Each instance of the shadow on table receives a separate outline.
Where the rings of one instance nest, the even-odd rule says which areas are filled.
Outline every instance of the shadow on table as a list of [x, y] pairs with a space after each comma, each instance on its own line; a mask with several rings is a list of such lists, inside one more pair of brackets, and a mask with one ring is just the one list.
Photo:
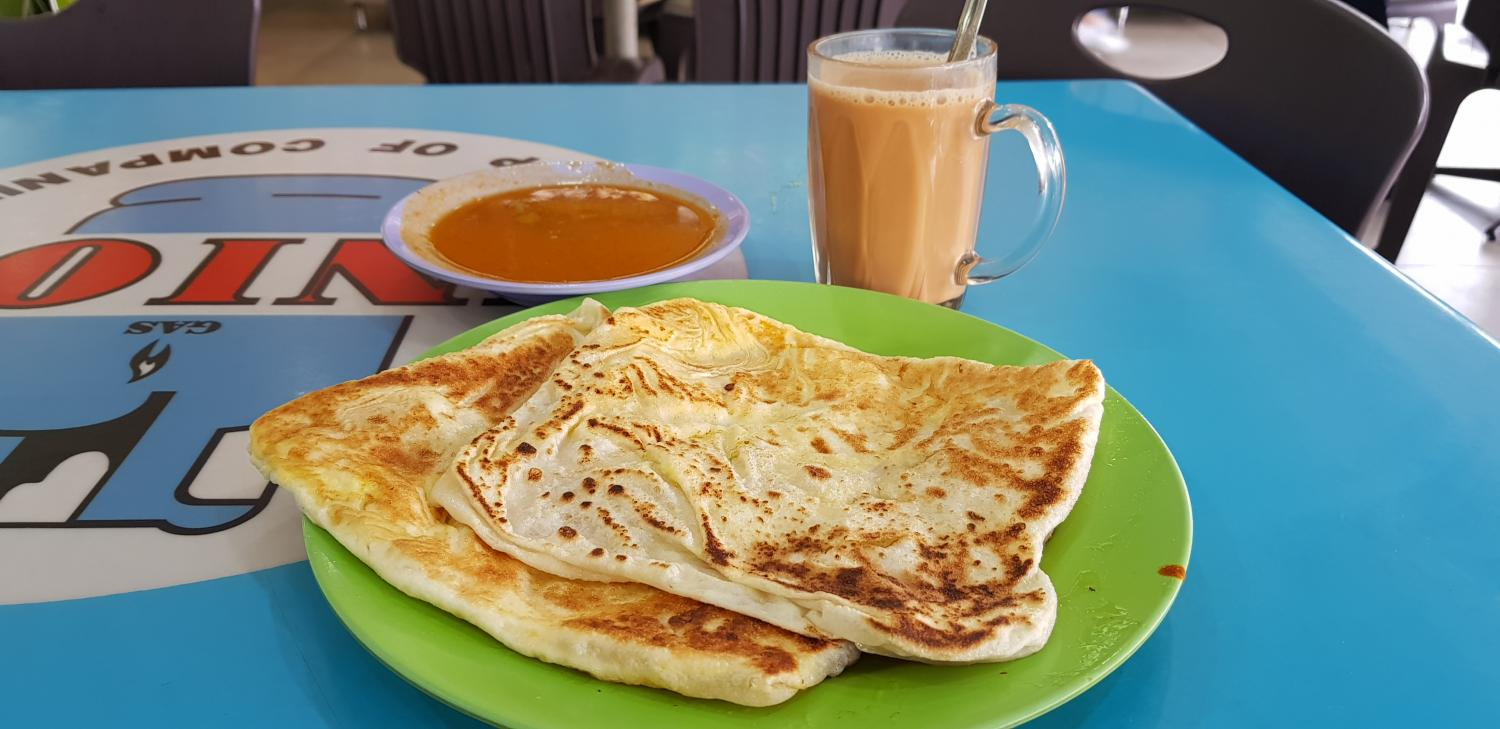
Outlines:
[[324, 723], [330, 726], [412, 726], [475, 729], [486, 726], [432, 698], [388, 669], [352, 636], [325, 601], [306, 561], [283, 568], [255, 573], [270, 597], [282, 630], [278, 631], [289, 674], [308, 673], [310, 680], [297, 682], [305, 691], [308, 702], [317, 708]]
[[[1170, 689], [1170, 663], [1173, 627], [1170, 615], [1143, 647], [1121, 667], [1081, 695], [1026, 725], [1038, 729], [1089, 726], [1125, 727], [1153, 727], [1162, 725]], [[1130, 708], [1128, 713], [1120, 712], [1121, 701]]]

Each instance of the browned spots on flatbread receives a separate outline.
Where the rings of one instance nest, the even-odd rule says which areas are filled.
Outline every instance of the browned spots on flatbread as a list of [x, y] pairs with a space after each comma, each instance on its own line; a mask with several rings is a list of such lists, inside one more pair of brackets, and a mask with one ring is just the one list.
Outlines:
[[1013, 581], [1017, 581], [1028, 573], [1034, 563], [1030, 558], [1022, 559], [1018, 554], [1010, 554], [1006, 566], [1006, 575]]
[[729, 559], [734, 558], [734, 554], [726, 550], [712, 529], [708, 517], [704, 514], [702, 522], [705, 538], [705, 551], [711, 561], [722, 566], [729, 564]]
[[[1014, 586], [1034, 569], [1035, 562], [1021, 536], [1025, 525], [1019, 522], [1001, 529], [980, 532], [977, 520], [963, 534], [945, 536], [936, 544], [919, 544], [920, 561], [915, 574], [901, 575], [882, 573], [870, 552], [856, 551], [844, 553], [858, 564], [834, 569], [819, 565], [816, 556], [849, 547], [852, 538], [872, 547], [891, 544], [908, 537], [900, 533], [853, 532], [842, 526], [823, 531], [816, 523], [803, 534], [778, 542], [757, 541], [750, 557], [734, 565], [775, 582], [800, 589], [834, 594], [858, 604], [884, 611], [893, 618], [883, 622], [871, 619], [871, 623], [904, 639], [934, 649], [957, 649], [973, 646], [993, 636], [990, 629], [974, 627], [972, 620], [984, 619], [991, 628], [1021, 617], [1025, 607], [1042, 599], [1040, 593], [1017, 594]], [[969, 577], [969, 569], [982, 563], [976, 558], [981, 551], [1001, 555], [1005, 569], [1000, 579], [976, 581]], [[935, 627], [915, 617], [923, 605], [941, 605], [948, 622]]]
[[590, 418], [585, 423], [591, 428], [606, 430], [615, 434], [628, 441], [638, 449], [644, 450], [646, 446], [644, 442], [627, 428], [613, 423], [607, 423], [595, 418]]
[[[673, 596], [665, 596], [654, 604], [649, 617], [627, 615], [581, 618], [591, 630], [612, 635], [628, 636], [643, 643], [665, 647], [685, 643], [690, 652], [725, 656], [747, 661], [767, 677], [796, 671], [801, 653], [827, 651], [838, 645], [833, 642], [792, 634], [755, 619]], [[665, 620], [658, 620], [654, 615], [666, 615]]]
[[605, 555], [605, 550], [602, 548], [596, 547], [589, 552], [589, 555], [593, 557], [599, 557]]
[[[451, 400], [459, 402], [470, 401], [485, 414], [497, 420], [513, 409], [517, 401], [530, 394], [573, 344], [572, 338], [562, 331], [552, 331], [518, 343], [510, 350], [499, 355], [481, 351], [425, 360], [414, 365], [385, 371], [358, 381], [345, 383], [312, 393], [288, 404], [298, 410], [325, 408], [335, 403], [347, 401], [351, 393], [420, 388], [434, 388]], [[404, 415], [434, 422], [425, 409], [417, 408]], [[271, 414], [289, 414], [279, 408]]]
[[991, 637], [991, 631], [983, 628], [967, 629], [961, 628], [946, 630], [930, 626], [907, 614], [898, 614], [893, 624], [883, 623], [872, 620], [872, 624], [889, 633], [900, 636], [914, 643], [935, 648], [967, 648], [977, 645]]
[[[500, 423], [546, 379], [553, 368], [575, 345], [572, 335], [561, 328], [535, 330], [523, 339], [489, 340], [469, 350], [427, 360], [307, 394], [266, 414], [251, 426], [251, 449], [257, 460], [277, 469], [285, 488], [325, 506], [334, 524], [357, 523], [388, 534], [392, 524], [411, 528], [388, 542], [389, 549], [453, 588], [466, 603], [480, 606], [512, 603], [538, 606], [537, 624], [605, 638], [625, 647], [645, 646], [747, 666], [767, 676], [791, 671], [842, 644], [799, 636], [749, 618], [640, 585], [569, 580], [538, 571], [485, 545], [468, 529], [450, 525], [443, 511], [427, 503], [424, 489], [448, 467], [453, 454], [431, 448], [432, 434], [449, 421], [403, 396], [411, 392], [442, 399], [455, 408], [470, 409], [492, 423]], [[356, 403], [379, 402], [390, 392], [404, 395], [386, 400], [399, 405], [361, 416], [368, 408], [351, 408]], [[589, 555], [602, 558], [606, 552], [598, 547]]]
[[833, 431], [837, 437], [857, 453], [865, 454], [872, 452], [866, 437], [862, 435], [835, 428]]
[[550, 433], [563, 427], [579, 412], [584, 408], [583, 398], [574, 396], [566, 399], [560, 409], [550, 418], [534, 431], [538, 438], [547, 438]]
[[644, 433], [654, 441], [658, 443], [662, 442], [663, 438], [661, 431], [658, 427], [653, 424], [645, 423], [632, 423], [632, 427]]
[[[644, 393], [655, 395], [658, 391], [647, 381], [645, 373], [637, 364], [633, 363], [628, 366], [629, 373], [621, 378], [620, 383], [626, 387], [627, 391], [633, 391], [634, 387], [638, 385]], [[631, 373], [635, 377], [629, 377]]]
[[[412, 484], [430, 482], [447, 466], [452, 454], [436, 451], [426, 435], [447, 424], [426, 407], [410, 405], [407, 399], [395, 400], [400, 406], [353, 408], [354, 403], [382, 403], [376, 398], [385, 393], [418, 393], [463, 404], [497, 423], [508, 420], [507, 413], [533, 392], [554, 366], [573, 346], [573, 338], [559, 328], [517, 342], [502, 352], [477, 348], [378, 373], [358, 381], [347, 382], [307, 394], [266, 414], [252, 426], [252, 449], [261, 458], [306, 482], [318, 501], [338, 503], [354, 498], [348, 518], [368, 518], [400, 523], [429, 524], [434, 517], [423, 495], [414, 491]], [[364, 486], [356, 496], [335, 489], [321, 474], [329, 472], [341, 473]], [[476, 487], [469, 475], [460, 469], [457, 475], [472, 488]], [[496, 517], [493, 506], [477, 498], [477, 503]]]
[[[891, 645], [932, 646], [934, 658], [995, 639], [1000, 626], [1020, 627], [1046, 596], [1035, 590], [1043, 533], [1034, 525], [1067, 508], [1075, 494], [1096, 420], [1102, 380], [1091, 362], [1063, 362], [1035, 367], [1000, 367], [960, 360], [913, 360], [867, 357], [748, 313], [706, 315], [702, 304], [683, 302], [623, 311], [593, 372], [603, 368], [608, 377], [592, 382], [609, 391], [588, 423], [587, 438], [606, 438], [614, 460], [625, 450], [630, 462], [679, 461], [683, 466], [685, 495], [699, 507], [686, 523], [701, 534], [702, 559], [783, 586], [799, 595], [825, 593], [861, 607], [872, 622], [895, 637]], [[749, 423], [735, 442], [725, 442], [644, 413], [703, 397]], [[746, 469], [715, 470], [712, 454], [749, 460], [771, 457], [779, 471], [804, 474], [774, 493], [742, 484]], [[734, 388], [695, 373], [723, 370], [720, 359], [693, 359], [704, 343], [721, 338], [745, 345], [746, 368], [734, 374]], [[870, 478], [857, 464], [880, 463], [882, 482], [809, 513], [802, 497], [824, 498], [847, 479], [857, 488]], [[628, 520], [637, 530], [678, 523], [681, 515], [642, 510], [636, 480], [622, 479], [639, 521]], [[632, 336], [659, 344], [673, 355], [657, 358], [633, 352]], [[916, 560], [894, 571], [889, 565], [891, 549], [915, 551]], [[943, 510], [928, 526], [916, 517], [918, 509]], [[634, 400], [643, 407], [609, 408], [608, 399]], [[574, 364], [569, 382], [591, 382]], [[568, 395], [554, 389], [554, 413]], [[761, 403], [769, 405], [764, 423], [756, 418]], [[684, 367], [668, 364], [681, 348]], [[813, 457], [787, 455], [793, 447]]]
[[594, 510], [601, 522], [614, 531], [622, 541], [628, 543], [630, 539], [629, 531], [625, 526], [614, 519], [610, 511], [602, 507], [600, 507]]
[[611, 484], [608, 488], [608, 494], [617, 496], [624, 494], [625, 488], [620, 484]]
[[585, 477], [582, 481], [582, 487], [587, 493], [592, 495], [596, 492], [597, 484], [596, 480], [591, 477]]
[[574, 492], [570, 491], [564, 491], [560, 496], [560, 500], [564, 503], [572, 501], [575, 497]]
[[378, 442], [371, 445], [371, 451], [377, 462], [399, 473], [424, 473], [429, 472], [439, 465], [439, 453], [425, 445], [414, 447], [405, 447], [400, 443]]
[[673, 534], [678, 534], [679, 530], [662, 520], [649, 503], [637, 501], [633, 503], [633, 507], [638, 516], [646, 523], [656, 529]]
[[[712, 393], [705, 387], [687, 382], [664, 370], [656, 362], [649, 359], [636, 359], [625, 365], [623, 371], [625, 375], [621, 380], [622, 387], [628, 391], [637, 384], [650, 397], [702, 403], [717, 406], [722, 404], [721, 398]], [[733, 387], [732, 383], [725, 387], [725, 391], [731, 391]]]
[[532, 455], [537, 452], [534, 446], [526, 442], [521, 442], [517, 447], [516, 451], [524, 455]]
[[538, 468], [532, 468], [527, 471], [527, 479], [530, 481], [540, 481], [543, 476], [543, 472]]
[[575, 529], [569, 526], [563, 526], [558, 529], [558, 535], [565, 539], [571, 539], [577, 536], [577, 533]]

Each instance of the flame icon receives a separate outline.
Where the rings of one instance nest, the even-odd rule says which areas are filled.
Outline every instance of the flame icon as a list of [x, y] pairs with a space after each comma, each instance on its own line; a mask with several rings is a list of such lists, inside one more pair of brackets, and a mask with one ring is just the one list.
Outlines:
[[171, 345], [164, 345], [159, 353], [151, 353], [160, 340], [153, 340], [131, 357], [130, 364], [132, 371], [132, 375], [129, 382], [135, 382], [145, 378], [155, 373], [164, 367], [171, 354]]

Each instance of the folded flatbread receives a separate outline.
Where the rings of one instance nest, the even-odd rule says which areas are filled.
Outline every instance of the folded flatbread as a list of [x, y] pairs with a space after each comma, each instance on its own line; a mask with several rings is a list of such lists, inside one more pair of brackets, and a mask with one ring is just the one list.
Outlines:
[[1045, 644], [1056, 617], [1056, 593], [1039, 566], [1044, 541], [1071, 510], [1086, 478], [1100, 423], [1105, 383], [1092, 362], [1066, 361], [1033, 367], [997, 366], [949, 357], [918, 359], [871, 355], [745, 310], [681, 299], [617, 311], [574, 350], [527, 403], [461, 451], [451, 470], [435, 484], [431, 497], [493, 547], [547, 572], [582, 579], [627, 579], [740, 612], [806, 635], [848, 639], [866, 651], [931, 662], [995, 661], [1028, 655]]
[[608, 312], [590, 301], [571, 315], [540, 317], [515, 326], [469, 349], [310, 393], [263, 416], [251, 428], [251, 457], [264, 474], [294, 495], [303, 512], [399, 590], [467, 620], [522, 654], [585, 671], [601, 679], [665, 688], [691, 696], [720, 699], [753, 706], [776, 704], [840, 671], [858, 656], [851, 644], [803, 637], [748, 617], [634, 583], [568, 580], [535, 570], [482, 544], [467, 527], [453, 523], [427, 501], [425, 490], [445, 470], [458, 450], [500, 421], [534, 391]]

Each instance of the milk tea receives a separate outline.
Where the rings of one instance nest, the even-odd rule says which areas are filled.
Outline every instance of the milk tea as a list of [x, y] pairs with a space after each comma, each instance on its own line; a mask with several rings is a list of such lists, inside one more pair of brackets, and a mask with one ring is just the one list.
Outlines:
[[955, 304], [966, 289], [960, 263], [973, 251], [981, 206], [989, 138], [975, 130], [982, 104], [994, 96], [994, 59], [987, 65], [944, 67], [941, 54], [917, 51], [868, 51], [839, 55], [836, 60], [812, 59], [809, 68], [809, 192], [816, 272], [819, 282], [877, 290], [935, 303]]

